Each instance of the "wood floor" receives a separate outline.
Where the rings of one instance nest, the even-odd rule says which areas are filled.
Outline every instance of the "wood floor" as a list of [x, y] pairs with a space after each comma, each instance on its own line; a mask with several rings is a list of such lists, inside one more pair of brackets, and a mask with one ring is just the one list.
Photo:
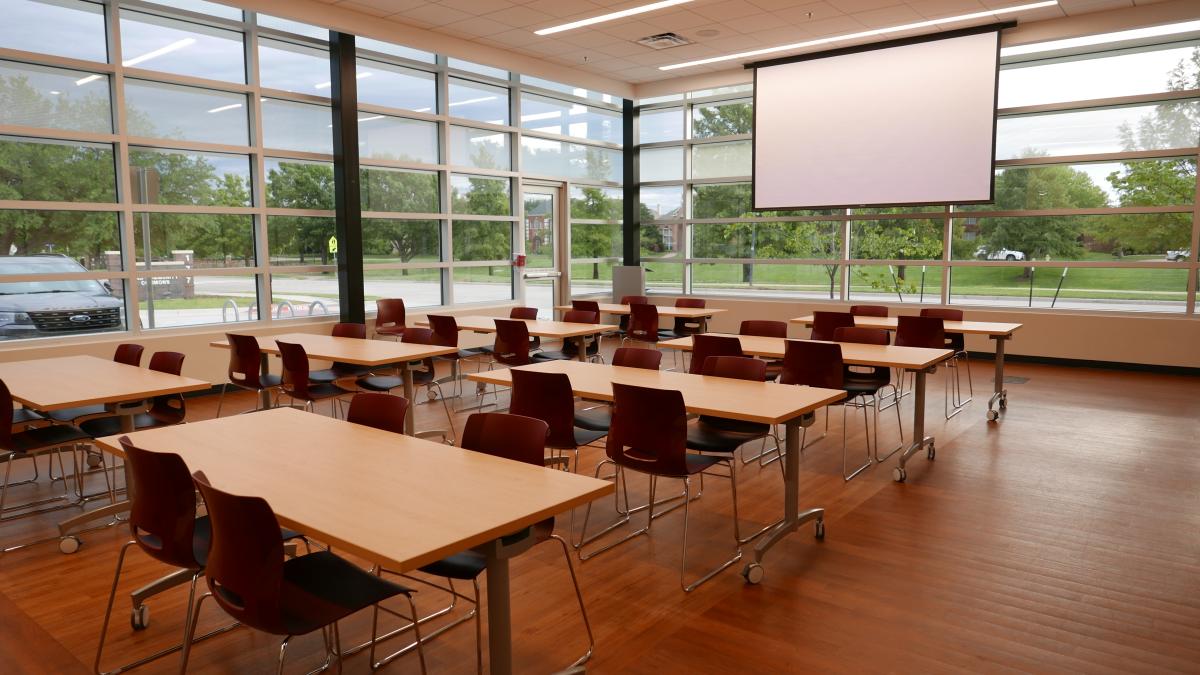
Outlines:
[[[764, 583], [749, 587], [733, 567], [689, 595], [679, 588], [681, 510], [656, 520], [651, 534], [577, 566], [596, 637], [596, 652], [587, 669], [598, 673], [1025, 672], [1200, 672], [1200, 378], [1012, 364], [1008, 374], [1029, 379], [1009, 386], [1011, 407], [999, 425], [984, 422], [985, 394], [949, 423], [941, 418], [943, 372], [930, 378], [929, 431], [937, 436], [937, 459], [914, 458], [905, 485], [892, 482], [889, 463], [872, 468], [848, 484], [841, 480], [841, 413], [834, 412], [829, 437], [807, 449], [801, 467], [801, 506], [825, 506], [827, 536], [819, 543], [808, 527], [778, 545], [767, 557]], [[90, 669], [123, 528], [87, 533], [82, 550], [68, 557], [50, 543], [0, 557], [0, 672], [65, 673]], [[560, 550], [547, 543], [512, 563], [516, 672], [547, 673], [562, 669], [587, 648]], [[168, 570], [135, 551], [120, 587], [104, 670], [179, 640], [186, 588], [151, 599], [151, 626], [135, 634], [128, 628], [129, 591]], [[728, 481], [708, 479], [689, 526], [689, 577], [724, 559], [732, 550]], [[241, 673], [271, 672], [278, 639], [240, 628], [194, 648], [192, 672]], [[777, 519], [783, 503], [780, 475], [775, 467], [746, 466], [739, 483], [744, 527]], [[427, 646], [432, 673], [474, 672], [474, 631], [466, 624]], [[305, 672], [321, 660], [319, 635], [294, 640], [287, 672]], [[0, 539], [9, 542], [52, 531], [58, 514], [3, 525]], [[353, 617], [340, 627], [344, 647], [367, 638], [366, 617]], [[418, 406], [418, 428], [444, 423], [441, 405]], [[214, 398], [188, 400], [190, 421], [212, 416]], [[976, 394], [991, 390], [990, 363], [974, 364]], [[433, 611], [447, 598], [424, 588], [416, 595], [421, 611]], [[416, 658], [408, 655], [388, 667], [391, 672], [417, 672]], [[895, 416], [880, 418], [884, 442], [896, 439]], [[178, 662], [167, 657], [141, 672], [174, 672]], [[850, 422], [850, 448], [862, 449], [861, 422]], [[200, 630], [227, 620], [209, 605]], [[349, 658], [346, 672], [369, 672], [365, 657]], [[251, 407], [248, 395], [226, 401], [226, 410]], [[583, 465], [590, 472], [603, 450], [585, 451]], [[646, 482], [638, 478], [630, 488], [644, 499]], [[611, 500], [592, 517], [611, 519]], [[911, 397], [902, 407], [906, 429], [911, 421]], [[14, 487], [14, 498], [32, 490]]]

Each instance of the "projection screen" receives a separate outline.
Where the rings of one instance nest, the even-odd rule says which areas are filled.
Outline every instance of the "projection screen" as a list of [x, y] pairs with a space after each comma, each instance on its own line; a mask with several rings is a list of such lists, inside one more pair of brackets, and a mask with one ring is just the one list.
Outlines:
[[999, 30], [1004, 23], [987, 27], [801, 56], [753, 65], [755, 76], [753, 183], [753, 206], [756, 210], [988, 202], [992, 200], [997, 76], [999, 59]]

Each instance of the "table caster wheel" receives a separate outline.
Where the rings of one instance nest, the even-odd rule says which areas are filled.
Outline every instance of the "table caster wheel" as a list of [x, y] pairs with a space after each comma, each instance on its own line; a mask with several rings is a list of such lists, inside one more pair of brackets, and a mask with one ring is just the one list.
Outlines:
[[904, 468], [898, 467], [893, 469], [892, 475], [895, 482], [904, 482], [906, 479], [906, 472]]
[[149, 607], [143, 604], [133, 608], [130, 617], [130, 623], [133, 630], [136, 631], [145, 630], [149, 625], [150, 612]]
[[931, 461], [935, 460], [936, 453], [935, 446], [931, 444], [927, 450], [927, 459]]
[[997, 421], [999, 417], [999, 411], [993, 409], [989, 409], [986, 414], [987, 421]]
[[88, 452], [86, 458], [86, 463], [88, 467], [94, 469], [100, 466], [102, 459], [99, 454]]
[[764, 577], [765, 573], [764, 569], [759, 563], [750, 563], [743, 569], [742, 574], [747, 583], [754, 585], [760, 584]]
[[427, 389], [427, 399], [431, 402], [436, 401], [438, 398], [437, 392], [432, 389]]
[[819, 540], [823, 540], [825, 536], [825, 528], [823, 520], [817, 520], [815, 523], [815, 527], [814, 534], [815, 538]]
[[81, 539], [73, 535], [67, 535], [59, 539], [59, 549], [62, 554], [72, 554], [78, 551], [82, 543]]
[[1007, 407], [1007, 400], [1006, 395], [1005, 397], [1001, 397], [999, 400], [999, 405], [1000, 409], [1006, 409]]

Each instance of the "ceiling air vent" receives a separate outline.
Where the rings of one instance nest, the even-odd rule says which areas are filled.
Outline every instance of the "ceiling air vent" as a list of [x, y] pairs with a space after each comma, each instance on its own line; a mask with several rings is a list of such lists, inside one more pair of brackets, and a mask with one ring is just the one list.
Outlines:
[[636, 40], [637, 43], [656, 50], [661, 50], [691, 44], [691, 41], [673, 32], [658, 34]]

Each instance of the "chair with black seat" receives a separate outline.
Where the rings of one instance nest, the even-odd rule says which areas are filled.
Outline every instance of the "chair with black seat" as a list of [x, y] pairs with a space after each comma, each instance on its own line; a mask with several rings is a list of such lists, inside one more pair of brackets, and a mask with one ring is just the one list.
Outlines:
[[[436, 376], [434, 359], [430, 357], [420, 361], [416, 368], [411, 362], [408, 366], [412, 376], [415, 398], [417, 389], [424, 387], [430, 399], [437, 398], [441, 400], [446, 415], [448, 427], [448, 431], [426, 431], [419, 434], [423, 437], [429, 435], [440, 435], [454, 445], [456, 438], [452, 415], [446, 397]], [[356, 380], [357, 386], [369, 392], [388, 393], [404, 385], [403, 377], [390, 375], [384, 376], [369, 375]], [[437, 345], [432, 329], [420, 327], [409, 327], [403, 333], [400, 340], [405, 343], [425, 345]]]
[[851, 315], [855, 316], [876, 317], [885, 318], [889, 316], [889, 307], [881, 305], [853, 305], [850, 309]]
[[[910, 316], [899, 316], [894, 341], [896, 346], [938, 349], [947, 349], [944, 328], [944, 320], [936, 317]], [[900, 385], [900, 393], [898, 397], [907, 395], [912, 389], [912, 384], [906, 387], [905, 379], [912, 383], [915, 379], [915, 373], [901, 371], [898, 378]], [[948, 391], [951, 384], [947, 381], [946, 386]]]
[[688, 373], [693, 374], [704, 374], [705, 364], [708, 358], [719, 356], [733, 356], [740, 357], [744, 356], [739, 338], [735, 336], [708, 334], [699, 334], [692, 337], [693, 345]]
[[[329, 369], [310, 371], [309, 376], [310, 381], [316, 383], [330, 383], [342, 379], [355, 378], [372, 372], [369, 367], [348, 363], [334, 362]], [[367, 335], [366, 325], [362, 323], [343, 323], [334, 324], [331, 333], [332, 337], [356, 339], [366, 339]]]
[[[212, 543], [204, 570], [209, 591], [198, 599], [187, 626], [180, 671], [185, 673], [192, 646], [192, 638], [204, 600], [211, 596], [224, 611], [245, 626], [270, 634], [284, 636], [279, 653], [277, 671], [281, 674], [290, 637], [329, 628], [333, 639], [327, 639], [326, 667], [336, 660], [340, 673], [341, 649], [337, 621], [397, 596], [406, 596], [413, 621], [417, 618], [412, 590], [384, 579], [328, 551], [320, 551], [285, 559], [278, 521], [269, 504], [260, 497], [234, 495], [214, 487], [203, 473], [195, 472], [193, 478], [203, 497], [210, 520]], [[417, 646], [421, 672], [425, 672], [424, 653]], [[373, 638], [371, 644], [371, 663], [375, 663]], [[414, 629], [419, 641], [420, 628], [418, 624]]]
[[632, 315], [632, 305], [637, 304], [649, 304], [649, 300], [648, 296], [640, 295], [627, 295], [621, 297], [619, 304], [629, 306], [631, 310], [630, 314], [623, 314], [618, 316], [618, 329], [616, 333], [619, 337], [623, 338], [627, 334], [628, 328]]
[[[683, 396], [680, 391], [633, 386], [614, 382], [612, 386], [614, 399], [612, 424], [606, 446], [606, 455], [617, 467], [617, 485], [626, 484], [626, 499], [629, 495], [624, 473], [630, 471], [648, 475], [650, 480], [648, 508], [649, 514], [646, 526], [625, 535], [622, 539], [604, 546], [585, 556], [581, 551], [581, 559], [590, 558], [644, 534], [649, 534], [656, 515], [654, 511], [657, 482], [659, 478], [680, 479], [684, 484], [682, 503], [684, 514], [680, 576], [680, 584], [685, 592], [689, 592], [741, 559], [742, 552], [738, 545], [732, 557], [691, 583], [686, 578], [687, 527], [691, 500], [691, 478], [708, 471], [720, 464], [731, 465], [730, 459], [688, 452], [687, 444], [688, 426]], [[634, 510], [627, 508], [622, 517], [591, 538], [586, 537], [586, 529], [593, 502], [588, 505], [581, 534], [582, 546], [629, 521]]]
[[[109, 414], [109, 410], [102, 404], [82, 406], [47, 412], [44, 416], [54, 423], [71, 424], [77, 424], [87, 418]], [[134, 343], [122, 343], [117, 346], [112, 360], [116, 363], [139, 368], [144, 350], [144, 346]], [[33, 422], [32, 416], [38, 414], [31, 411], [21, 413], [14, 419], [14, 423], [25, 423], [26, 418]]]
[[580, 450], [605, 436], [607, 432], [579, 427], [574, 424], [574, 398], [569, 377], [564, 373], [551, 373], [521, 370], [511, 370], [512, 389], [509, 413], [542, 420], [548, 424], [549, 430], [545, 443], [552, 457], [565, 457], [564, 453], [571, 453], [574, 457], [574, 472], [578, 472]]
[[[530, 321], [538, 319], [538, 309], [535, 307], [514, 307], [510, 309], [509, 318], [517, 320]], [[541, 350], [541, 340], [540, 336], [531, 336], [530, 341], [530, 351], [535, 352]]]
[[[659, 330], [661, 339], [676, 339], [694, 335], [704, 332], [705, 320], [701, 318], [693, 318], [675, 317], [672, 329]], [[676, 299], [674, 306], [680, 308], [702, 309], [706, 307], [706, 299], [700, 298], [681, 297]]]
[[283, 374], [280, 393], [289, 397], [294, 402], [302, 402], [302, 408], [315, 413], [315, 403], [329, 400], [332, 414], [336, 418], [339, 403], [354, 392], [343, 388], [334, 383], [314, 383], [309, 380], [309, 360], [303, 345], [276, 340], [281, 358]]
[[[826, 415], [828, 426], [828, 407], [836, 405], [843, 408], [843, 478], [847, 482], [872, 465], [870, 441], [870, 428], [865, 406], [862, 407], [864, 426], [868, 441], [865, 462], [851, 472], [847, 465], [847, 403], [872, 391], [872, 385], [864, 385], [845, 381], [845, 366], [840, 345], [835, 342], [825, 342], [801, 340], [788, 340], [785, 344], [784, 369], [779, 381], [783, 384], [800, 385], [847, 391], [847, 398], [832, 403], [827, 406]], [[801, 440], [801, 447], [805, 448], [806, 425]]]
[[[468, 418], [464, 429], [461, 448], [538, 466], [558, 463], [544, 457], [544, 448], [549, 428], [543, 420], [513, 414], [497, 413], [475, 413]], [[431, 632], [424, 639], [425, 643], [469, 619], [475, 619], [477, 671], [483, 673], [479, 577], [486, 571], [486, 557], [478, 551], [469, 549], [420, 568], [420, 572], [447, 579], [448, 587], [406, 574], [405, 578], [420, 582], [450, 593], [453, 598], [471, 602], [473, 607], [467, 614]], [[502, 538], [507, 546], [522, 544], [531, 537], [535, 545], [554, 539], [561, 546], [571, 578], [588, 640], [588, 648], [585, 654], [574, 662], [573, 666], [581, 665], [592, 656], [594, 645], [593, 635], [567, 543], [563, 538], [554, 533], [555, 519], [551, 517], [521, 531]], [[381, 667], [415, 647], [415, 642], [374, 663], [375, 667]], [[473, 596], [467, 596], [454, 589], [454, 581], [472, 582]], [[377, 638], [381, 641], [408, 631], [412, 626], [405, 626]], [[447, 608], [421, 618], [421, 623], [452, 610], [452, 605]]]
[[813, 322], [811, 328], [810, 340], [833, 341], [836, 329], [842, 327], [853, 327], [855, 323], [853, 315], [847, 312], [814, 311], [813, 316]]
[[[687, 449], [711, 455], [718, 455], [727, 458], [734, 506], [735, 536], [740, 544], [745, 544], [774, 527], [778, 523], [772, 523], [745, 537], [741, 537], [737, 494], [736, 453], [745, 443], [772, 438], [779, 449], [782, 445], [771, 424], [729, 419], [708, 415], [700, 415], [698, 419], [687, 428]], [[717, 377], [759, 382], [764, 382], [765, 362], [756, 359], [742, 356], [710, 356], [705, 362], [703, 376]], [[785, 477], [781, 461], [781, 477]]]
[[[492, 354], [493, 360], [488, 369], [494, 368], [498, 364], [511, 368], [538, 362], [554, 360], [544, 357], [541, 353], [531, 354], [529, 347], [530, 343], [527, 324], [523, 320], [503, 319], [495, 319], [496, 335]], [[497, 387], [492, 385], [492, 395], [497, 395]], [[486, 391], [481, 392], [481, 403]]]
[[[788, 324], [782, 321], [766, 320], [748, 320], [740, 322], [739, 335], [786, 339], [788, 334]], [[777, 379], [782, 370], [782, 360], [770, 359], [766, 361], [765, 379], [772, 382]]]
[[656, 348], [659, 341], [659, 318], [656, 305], [647, 303], [632, 303], [630, 307], [630, 312], [628, 326], [622, 339], [622, 346], [627, 342], [640, 342], [648, 344], [652, 348]]
[[[954, 374], [953, 385], [947, 379], [947, 384], [945, 404], [945, 419], [950, 419], [962, 411], [973, 399], [973, 384], [971, 376], [969, 361], [969, 355], [965, 347], [965, 336], [961, 333], [945, 333], [944, 347], [953, 350], [955, 354], [946, 362], [946, 367], [953, 369]], [[960, 322], [964, 319], [962, 310], [946, 308], [925, 308], [920, 311], [920, 317], [938, 318], [944, 321], [953, 321]], [[968, 395], [964, 400], [961, 389], [961, 371], [959, 363], [965, 364], [968, 382]]]
[[[169, 394], [152, 398], [148, 411], [134, 415], [133, 426], [136, 430], [180, 424], [184, 422], [186, 415], [186, 403], [182, 394]], [[121, 433], [121, 418], [114, 415], [105, 417], [95, 418], [82, 422], [78, 427], [91, 438], [99, 438]], [[154, 352], [149, 363], [150, 370], [178, 376], [181, 372], [185, 355], [180, 352]]]
[[[135, 631], [145, 628], [148, 620], [146, 600], [165, 591], [190, 581], [190, 588], [184, 616], [184, 636], [186, 636], [194, 605], [197, 580], [203, 575], [211, 543], [211, 531], [209, 517], [198, 515], [196, 489], [187, 466], [177, 453], [153, 452], [134, 446], [127, 435], [119, 439], [125, 459], [129, 481], [129, 525], [132, 538], [121, 547], [105, 612], [94, 664], [94, 672], [123, 672], [182, 650], [183, 642], [110, 671], [102, 671], [101, 662], [116, 593], [128, 550], [135, 545], [154, 560], [179, 569], [132, 593], [131, 625]], [[195, 638], [196, 642], [230, 631], [239, 625], [235, 623]], [[281, 540], [304, 539], [301, 534], [283, 529], [280, 533]]]
[[[662, 354], [659, 350], [653, 350], [625, 347], [621, 347], [614, 352], [612, 365], [617, 367], [640, 368], [650, 370], [660, 370]], [[607, 432], [611, 424], [611, 407], [607, 405], [600, 405], [576, 411], [574, 415], [574, 424], [578, 427], [589, 430]]]
[[[483, 357], [490, 353], [490, 348], [475, 348], [473, 349], [460, 349], [453, 353], [437, 357], [436, 360], [448, 361], [452, 367], [450, 375], [438, 380], [439, 385], [452, 381], [455, 385], [455, 396], [462, 396], [462, 379], [461, 366], [463, 360], [474, 360], [477, 372], [481, 369]], [[459, 348], [459, 330], [455, 316], [446, 315], [435, 315], [431, 314], [426, 317], [433, 332], [434, 343], [439, 346]]]
[[[560, 350], [554, 351], [544, 351], [540, 354], [543, 358], [555, 360], [578, 360], [578, 345], [577, 338], [564, 338]], [[562, 322], [575, 323], [600, 324], [599, 313], [585, 310], [571, 309], [563, 313]], [[585, 358], [590, 361], [596, 361], [603, 362], [603, 358], [600, 354], [600, 334], [585, 336]]]
[[406, 326], [406, 312], [404, 300], [396, 297], [391, 299], [376, 299], [376, 306], [377, 311], [374, 326], [374, 332], [377, 337], [390, 337], [398, 340]]
[[[261, 396], [265, 391], [268, 396], [271, 391], [278, 393], [282, 380], [281, 376], [271, 374], [263, 357], [256, 337], [252, 335], [241, 335], [227, 332], [226, 337], [230, 346], [230, 358], [227, 370], [227, 381], [223, 383], [218, 402], [216, 417], [220, 415], [227, 386], [231, 384], [236, 387], [254, 392]], [[256, 398], [256, 410], [260, 409]]]
[[598, 301], [590, 300], [571, 300], [571, 308], [573, 309], [585, 311], [594, 312], [598, 315], [600, 314], [600, 306]]
[[[903, 425], [898, 405], [884, 406], [884, 396], [880, 393], [889, 387], [892, 391], [892, 401], [898, 394], [898, 390], [891, 382], [891, 370], [885, 366], [873, 366], [867, 367], [846, 365], [844, 369], [844, 382], [854, 384], [867, 391], [874, 386], [874, 390], [846, 403], [853, 406], [868, 405], [872, 408], [874, 437], [873, 451], [876, 462], [882, 462], [904, 447]], [[888, 330], [859, 327], [842, 327], [835, 330], [835, 341], [841, 343], [885, 345], [891, 344]], [[879, 452], [879, 413], [888, 407], [895, 407], [900, 438], [900, 444], [881, 458]], [[868, 443], [872, 443], [869, 434]]]

